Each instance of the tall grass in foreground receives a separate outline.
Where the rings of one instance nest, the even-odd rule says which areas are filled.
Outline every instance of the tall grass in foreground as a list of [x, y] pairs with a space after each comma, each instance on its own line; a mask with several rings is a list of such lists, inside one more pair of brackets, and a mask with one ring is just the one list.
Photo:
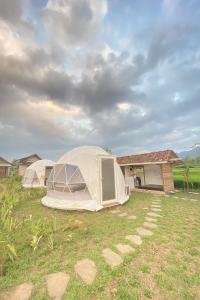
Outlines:
[[[11, 177], [0, 180], [0, 273], [1, 277], [6, 272], [6, 268], [8, 261], [13, 261], [18, 258], [18, 253], [17, 249], [16, 242], [25, 223], [17, 220], [14, 216], [14, 211], [17, 206], [20, 202], [32, 197], [33, 197], [33, 191], [25, 191], [21, 185], [21, 178], [17, 176], [11, 176]], [[36, 194], [43, 195], [43, 191], [36, 191]]]
[[45, 217], [36, 219], [29, 215], [22, 219], [17, 219], [15, 216], [15, 208], [23, 202], [40, 199], [44, 196], [45, 190], [40, 188], [36, 189], [24, 189], [21, 184], [21, 178], [17, 176], [12, 176], [0, 181], [0, 276], [5, 275], [5, 274], [10, 262], [18, 259], [23, 249], [29, 249], [29, 253], [31, 251], [36, 252], [41, 247], [46, 247], [49, 251], [53, 250], [56, 242], [56, 233], [60, 231], [66, 231], [66, 238], [69, 242], [72, 237], [71, 231], [77, 228], [86, 231], [87, 229], [81, 221], [71, 218], [62, 226], [58, 226], [57, 221], [55, 217], [47, 218]]

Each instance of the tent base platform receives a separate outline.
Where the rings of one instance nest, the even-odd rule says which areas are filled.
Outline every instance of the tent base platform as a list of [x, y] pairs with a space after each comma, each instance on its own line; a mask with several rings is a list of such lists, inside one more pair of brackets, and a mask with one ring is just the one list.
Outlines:
[[122, 202], [115, 202], [117, 201], [110, 203], [105, 203], [102, 205], [97, 206], [94, 200], [82, 199], [73, 199], [55, 198], [48, 195], [44, 197], [43, 197], [41, 201], [43, 205], [48, 207], [50, 208], [66, 210], [83, 210], [94, 211], [98, 211], [102, 209], [110, 207], [124, 204], [128, 199]]
[[46, 188], [46, 186], [39, 184], [30, 184], [32, 185], [28, 184], [23, 184], [21, 185], [25, 188]]

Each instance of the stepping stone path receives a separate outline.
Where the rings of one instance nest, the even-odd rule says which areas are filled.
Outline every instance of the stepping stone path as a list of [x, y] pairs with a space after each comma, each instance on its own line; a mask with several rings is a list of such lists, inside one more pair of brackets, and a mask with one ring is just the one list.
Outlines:
[[135, 251], [135, 249], [129, 245], [125, 244], [117, 244], [116, 247], [118, 251], [122, 254], [127, 254], [131, 253]]
[[131, 215], [126, 218], [130, 220], [135, 220], [137, 217], [135, 215]]
[[[53, 273], [48, 275], [47, 278], [47, 290], [49, 297], [54, 299], [57, 300], [61, 300], [64, 294], [71, 276], [63, 272], [59, 272], [57, 273]], [[20, 300], [22, 299], [20, 298], [19, 298]]]
[[124, 217], [128, 216], [129, 215], [125, 212], [120, 214], [117, 216]]
[[162, 207], [161, 206], [156, 204], [152, 204], [151, 207], [158, 208]]
[[158, 214], [153, 212], [151, 212], [147, 213], [148, 216], [155, 217], [162, 217], [162, 216]]
[[78, 261], [75, 266], [75, 270], [76, 272], [81, 278], [85, 284], [90, 285], [92, 284], [95, 279], [97, 271], [96, 268], [95, 263], [89, 259], [85, 259]]
[[31, 296], [33, 288], [33, 284], [29, 283], [24, 283], [20, 285], [19, 285], [4, 292], [0, 293], [0, 299], [3, 300], [27, 300], [31, 299]]
[[143, 226], [148, 228], [153, 229], [157, 227], [158, 227], [158, 225], [150, 222], [144, 222]]
[[142, 240], [140, 236], [136, 235], [130, 235], [126, 236], [126, 239], [133, 243], [137, 245], [141, 245], [143, 241]]
[[148, 210], [148, 207], [144, 207], [143, 210]]
[[121, 265], [123, 261], [120, 255], [117, 254], [110, 249], [108, 248], [107, 248], [102, 251], [102, 255], [107, 263], [107, 264], [111, 266], [112, 268]]
[[157, 222], [158, 220], [153, 218], [147, 217], [145, 217], [145, 221], [146, 220], [149, 222]]
[[160, 212], [162, 210], [159, 208], [151, 208], [152, 211], [156, 212]]
[[137, 228], [136, 230], [138, 233], [139, 234], [142, 236], [152, 236], [153, 234], [153, 232], [142, 227]]

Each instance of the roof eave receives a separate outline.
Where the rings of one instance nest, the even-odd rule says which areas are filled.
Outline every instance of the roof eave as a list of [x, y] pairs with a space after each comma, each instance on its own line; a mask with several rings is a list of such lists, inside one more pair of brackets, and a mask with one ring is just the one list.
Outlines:
[[136, 163], [132, 162], [126, 163], [119, 163], [119, 162], [117, 163], [121, 166], [136, 165], [144, 165], [157, 164], [161, 164], [170, 163], [167, 161], [159, 161], [161, 162], [158, 161], [156, 162], [146, 162]]

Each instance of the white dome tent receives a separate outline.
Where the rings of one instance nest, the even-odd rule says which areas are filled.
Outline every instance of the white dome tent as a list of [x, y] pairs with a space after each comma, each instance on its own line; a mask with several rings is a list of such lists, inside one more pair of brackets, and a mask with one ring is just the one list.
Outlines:
[[22, 185], [26, 188], [38, 187], [42, 187], [46, 186], [46, 182], [52, 169], [55, 164], [55, 162], [48, 160], [42, 159], [44, 160], [39, 160], [37, 161], [32, 164], [27, 168], [22, 180]]
[[49, 207], [68, 210], [81, 210], [83, 209], [92, 211], [96, 211], [106, 207], [121, 204], [127, 201], [129, 197], [126, 193], [125, 181], [121, 170], [114, 156], [108, 153], [99, 147], [91, 146], [83, 146], [74, 149], [68, 152], [61, 157], [55, 165], [47, 181], [47, 195], [42, 200], [42, 204]]

